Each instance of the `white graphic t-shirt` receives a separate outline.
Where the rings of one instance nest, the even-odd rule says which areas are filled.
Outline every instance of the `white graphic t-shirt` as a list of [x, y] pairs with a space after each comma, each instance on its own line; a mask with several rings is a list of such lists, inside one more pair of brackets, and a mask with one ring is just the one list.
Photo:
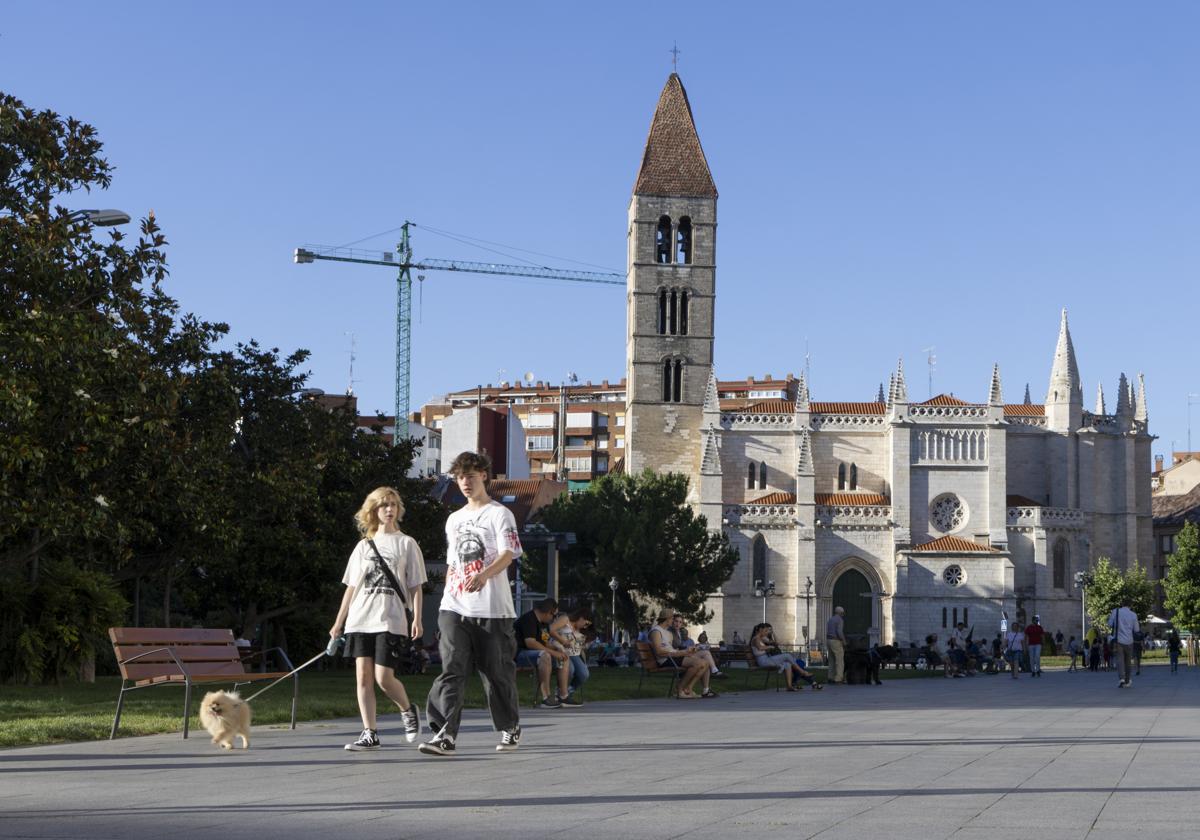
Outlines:
[[[371, 633], [386, 632], [408, 636], [410, 628], [404, 605], [387, 578], [366, 539], [359, 542], [352, 553], [341, 583], [356, 588], [347, 616], [345, 632]], [[427, 578], [423, 556], [415, 540], [404, 534], [398, 532], [389, 534], [377, 533], [373, 541], [398, 582], [407, 589], [420, 586]], [[405, 591], [404, 602], [410, 601], [410, 593]]]
[[464, 507], [451, 514], [446, 524], [448, 566], [443, 597], [440, 608], [468, 617], [485, 618], [516, 618], [507, 573], [488, 578], [480, 592], [468, 592], [465, 587], [468, 577], [493, 564], [504, 550], [512, 552], [514, 562], [522, 553], [513, 513], [494, 500], [482, 508], [473, 510]]

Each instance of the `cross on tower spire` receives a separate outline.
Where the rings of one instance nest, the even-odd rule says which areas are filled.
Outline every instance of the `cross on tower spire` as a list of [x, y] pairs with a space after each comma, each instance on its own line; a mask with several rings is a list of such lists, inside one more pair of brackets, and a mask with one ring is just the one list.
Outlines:
[[678, 50], [676, 41], [673, 41], [673, 48], [669, 51], [672, 55], [673, 72], [677, 73], [678, 66], [677, 65], [678, 61], [678, 57], [681, 51]]

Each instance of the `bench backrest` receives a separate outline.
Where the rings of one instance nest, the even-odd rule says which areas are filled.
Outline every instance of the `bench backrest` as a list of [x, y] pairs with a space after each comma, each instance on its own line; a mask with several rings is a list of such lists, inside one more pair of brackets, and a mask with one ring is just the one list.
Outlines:
[[659, 666], [656, 659], [653, 654], [652, 648], [649, 642], [636, 641], [636, 649], [641, 667], [647, 671], [651, 671], [658, 670]]
[[[232, 631], [227, 629], [167, 628], [115, 628], [109, 628], [109, 634], [122, 676], [129, 680], [141, 680], [163, 676], [183, 675], [171, 656], [171, 652], [194, 676], [209, 675], [241, 675], [246, 673]], [[147, 654], [131, 662], [126, 661], [142, 654]]]

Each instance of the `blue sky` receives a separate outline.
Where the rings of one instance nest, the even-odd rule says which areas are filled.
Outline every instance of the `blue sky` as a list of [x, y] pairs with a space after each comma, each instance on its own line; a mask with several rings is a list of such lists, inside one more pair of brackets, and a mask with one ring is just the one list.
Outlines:
[[[355, 389], [365, 410], [392, 409], [394, 281], [388, 270], [330, 264], [292, 265], [292, 248], [305, 243], [346, 244], [398, 226], [403, 220], [542, 254], [622, 271], [628, 200], [654, 105], [670, 70], [672, 41], [720, 196], [716, 361], [722, 379], [801, 371], [808, 344], [815, 400], [869, 400], [902, 355], [914, 399], [928, 396], [924, 347], [935, 346], [934, 390], [983, 401], [993, 361], [1000, 363], [1007, 401], [1020, 401], [1027, 381], [1036, 402], [1044, 398], [1061, 306], [1068, 308], [1089, 410], [1100, 380], [1113, 407], [1118, 374], [1146, 373], [1155, 452], [1186, 448], [1188, 393], [1200, 393], [1194, 344], [1200, 240], [1199, 4], [1187, 2], [689, 4], [577, 3], [51, 3], [11, 2], [0, 20], [0, 87], [29, 103], [97, 125], [117, 174], [108, 195], [77, 202], [156, 214], [171, 241], [169, 290], [187, 311], [231, 324], [233, 338], [313, 351], [311, 385], [338, 392], [348, 383], [350, 332], [356, 335]], [[540, 379], [619, 379], [624, 373], [624, 297], [620, 289], [432, 273], [414, 294], [413, 401], [531, 371]], [[417, 228], [417, 256], [516, 262]], [[357, 247], [391, 249], [391, 232]], [[1193, 445], [1200, 450], [1200, 401], [1195, 399]]]

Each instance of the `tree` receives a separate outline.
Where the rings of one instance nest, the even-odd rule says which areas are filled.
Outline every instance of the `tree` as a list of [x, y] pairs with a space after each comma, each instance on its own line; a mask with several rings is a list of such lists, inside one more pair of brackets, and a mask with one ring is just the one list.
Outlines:
[[1122, 605], [1128, 605], [1140, 619], [1149, 614], [1154, 598], [1153, 584], [1148, 580], [1145, 569], [1135, 562], [1129, 569], [1123, 572], [1113, 564], [1109, 558], [1101, 556], [1091, 570], [1092, 578], [1086, 589], [1088, 615], [1097, 626], [1106, 626], [1113, 610]]
[[551, 530], [575, 532], [578, 541], [561, 558], [565, 589], [592, 597], [598, 605], [607, 605], [610, 597], [609, 580], [616, 577], [623, 624], [631, 627], [639, 620], [631, 592], [672, 607], [700, 622], [708, 619], [703, 602], [729, 578], [740, 559], [737, 551], [731, 548], [724, 534], [709, 532], [707, 521], [687, 504], [688, 479], [680, 474], [659, 475], [649, 470], [638, 476], [606, 475], [583, 491], [560, 497], [543, 513], [543, 521]]
[[1176, 537], [1175, 552], [1168, 558], [1168, 569], [1165, 584], [1165, 606], [1172, 611], [1172, 620], [1176, 627], [1196, 633], [1200, 632], [1200, 529], [1195, 522], [1188, 522]]

